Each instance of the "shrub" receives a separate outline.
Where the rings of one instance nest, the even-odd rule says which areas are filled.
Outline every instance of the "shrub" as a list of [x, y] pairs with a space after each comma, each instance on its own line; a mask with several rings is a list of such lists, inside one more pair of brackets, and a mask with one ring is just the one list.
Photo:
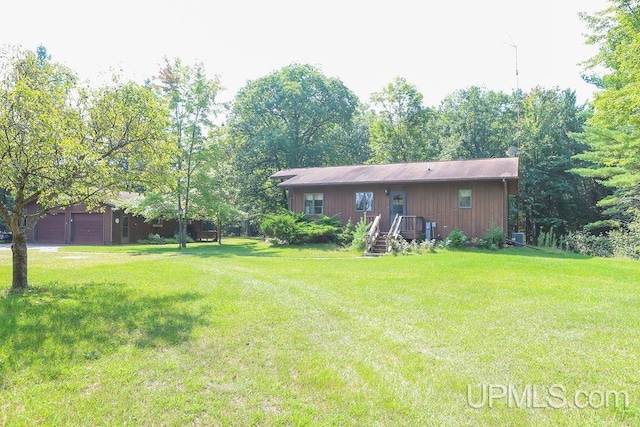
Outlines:
[[489, 249], [491, 245], [485, 238], [481, 237], [473, 237], [471, 240], [471, 244], [475, 247], [483, 249]]
[[364, 251], [366, 246], [369, 226], [363, 216], [358, 222], [355, 227], [351, 244], [352, 248], [360, 252]]
[[296, 238], [296, 219], [293, 214], [285, 213], [280, 214], [267, 215], [260, 225], [261, 230], [267, 238], [275, 240], [279, 243], [292, 243]]
[[435, 253], [437, 244], [436, 239], [420, 241], [418, 240], [413, 240], [409, 242], [404, 239], [393, 239], [390, 241], [390, 245], [391, 253], [394, 255], [402, 254], [403, 255], [415, 253], [416, 254], [421, 254], [427, 251], [431, 253]]
[[399, 254], [406, 254], [410, 251], [409, 247], [410, 245], [403, 237], [398, 239], [390, 239], [389, 244], [390, 252], [395, 256]]
[[495, 248], [493, 247], [500, 249], [504, 247], [505, 243], [505, 236], [504, 231], [501, 227], [491, 226], [482, 239], [485, 241], [485, 245], [490, 249]]
[[559, 242], [560, 240], [556, 234], [553, 226], [546, 232], [540, 231], [537, 240], [537, 246], [541, 247], [556, 248], [559, 246]]
[[456, 249], [463, 248], [467, 240], [467, 236], [460, 230], [456, 228], [446, 237], [445, 244], [446, 248], [451, 248]]
[[351, 219], [349, 219], [338, 237], [338, 243], [342, 246], [350, 246], [354, 238], [355, 227]]
[[338, 241], [338, 236], [341, 232], [342, 226], [338, 226], [325, 223], [318, 221], [313, 221], [311, 222], [302, 222], [297, 224], [294, 239], [290, 242], [294, 244], [309, 243], [334, 243]]
[[157, 234], [149, 234], [147, 238], [145, 239], [141, 239], [136, 243], [143, 244], [165, 244], [167, 243], [165, 239], [159, 235]]
[[601, 235], [595, 236], [589, 233], [582, 231], [575, 232], [569, 232], [565, 239], [565, 244], [568, 249], [576, 253], [590, 256], [607, 257], [613, 256], [613, 249], [611, 240], [607, 236]]
[[324, 216], [313, 222], [307, 215], [300, 213], [300, 214], [289, 211], [284, 211], [278, 214], [266, 215], [260, 225], [260, 227], [266, 238], [284, 244], [323, 243], [338, 243], [343, 232], [343, 225], [333, 217]]
[[611, 241], [613, 256], [623, 258], [640, 259], [640, 220], [634, 220], [628, 225], [626, 230], [614, 230], [609, 233], [609, 237]]

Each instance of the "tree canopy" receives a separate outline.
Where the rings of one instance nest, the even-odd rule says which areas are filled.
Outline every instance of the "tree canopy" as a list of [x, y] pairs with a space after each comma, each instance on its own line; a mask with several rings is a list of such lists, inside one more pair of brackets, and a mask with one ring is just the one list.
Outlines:
[[[236, 95], [229, 119], [230, 131], [236, 145], [236, 164], [240, 178], [241, 196], [246, 209], [261, 212], [273, 211], [285, 203], [284, 194], [267, 178], [273, 173], [281, 169], [290, 168], [348, 164], [362, 158], [358, 150], [363, 144], [356, 141], [361, 133], [354, 119], [359, 109], [359, 100], [339, 79], [327, 77], [318, 69], [309, 65], [292, 64], [261, 78], [249, 82]], [[353, 144], [344, 144], [344, 135], [348, 135]]]
[[[0, 188], [4, 193], [0, 207], [0, 217], [13, 233], [13, 289], [25, 289], [28, 285], [27, 270], [26, 234], [40, 218], [52, 210], [82, 203], [93, 209], [110, 200], [121, 190], [129, 190], [141, 184], [154, 186], [165, 176], [168, 154], [172, 151], [163, 137], [167, 122], [166, 109], [162, 101], [147, 88], [133, 83], [123, 83], [115, 79], [112, 84], [96, 89], [84, 88], [72, 70], [51, 61], [43, 49], [36, 53], [13, 48], [2, 52], [0, 59], [0, 159], [1, 163]], [[27, 205], [36, 206], [25, 218]]]
[[637, 59], [640, 55], [640, 2], [633, 0], [614, 0], [611, 7], [592, 16], [582, 15], [592, 31], [587, 43], [600, 47], [598, 53], [586, 63], [588, 70], [603, 73], [592, 80], [596, 81], [602, 90], [596, 93], [593, 101], [594, 113], [583, 132], [577, 137], [589, 146], [589, 150], [575, 157], [587, 162], [591, 165], [573, 170], [582, 176], [596, 178], [605, 185], [613, 189], [613, 193], [602, 200], [599, 205], [612, 208], [609, 212], [616, 218], [625, 222], [637, 216], [640, 205], [640, 105], [640, 64]]
[[372, 152], [372, 163], [383, 163], [419, 161], [438, 158], [440, 152], [440, 148], [437, 142], [434, 129], [436, 116], [433, 109], [424, 107], [422, 94], [404, 78], [398, 77], [381, 91], [371, 94], [371, 101], [375, 109], [370, 127], [370, 144]]
[[222, 87], [218, 78], [208, 78], [203, 65], [199, 62], [192, 66], [183, 64], [180, 58], [166, 59], [157, 76], [150, 81], [151, 89], [165, 100], [168, 107], [169, 125], [166, 134], [167, 139], [173, 146], [169, 172], [167, 176], [167, 184], [164, 188], [146, 189], [142, 197], [135, 199], [127, 207], [128, 211], [143, 215], [147, 218], [177, 218], [179, 223], [179, 245], [186, 248], [187, 223], [188, 219], [202, 219], [207, 211], [207, 205], [212, 203], [209, 198], [218, 183], [214, 180], [195, 179], [198, 174], [202, 175], [217, 167], [219, 160], [209, 136], [215, 127], [213, 120], [217, 112], [216, 96]]

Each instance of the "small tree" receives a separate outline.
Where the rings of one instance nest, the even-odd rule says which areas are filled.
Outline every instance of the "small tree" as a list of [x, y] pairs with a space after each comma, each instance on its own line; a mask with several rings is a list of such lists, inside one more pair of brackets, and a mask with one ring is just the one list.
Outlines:
[[212, 120], [215, 114], [215, 99], [221, 87], [218, 78], [208, 79], [202, 64], [187, 67], [177, 58], [172, 61], [165, 58], [165, 63], [159, 74], [152, 83], [152, 87], [168, 101], [170, 115], [169, 134], [176, 148], [172, 162], [171, 185], [164, 193], [175, 200], [175, 207], [174, 211], [179, 223], [180, 247], [186, 247], [187, 219], [192, 219], [190, 215], [192, 193], [194, 189], [194, 177], [201, 167], [207, 168], [209, 159], [207, 135], [212, 126]]

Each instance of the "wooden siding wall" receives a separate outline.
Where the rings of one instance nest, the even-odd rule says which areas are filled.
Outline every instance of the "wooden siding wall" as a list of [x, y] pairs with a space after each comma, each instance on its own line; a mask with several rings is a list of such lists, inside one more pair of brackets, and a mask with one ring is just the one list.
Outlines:
[[[164, 220], [161, 227], [155, 227], [150, 223], [145, 221], [144, 217], [129, 215], [129, 243], [135, 243], [143, 239], [147, 239], [150, 234], [159, 234], [161, 237], [170, 238], [174, 236], [178, 233], [178, 224], [177, 220]], [[125, 214], [119, 210], [114, 212], [113, 231], [113, 243], [122, 243], [122, 219]], [[118, 223], [114, 223], [116, 218], [118, 219]]]
[[[102, 234], [101, 243], [107, 244], [111, 242], [111, 222], [113, 218], [111, 209], [107, 207], [104, 212], [88, 212], [85, 205], [75, 205], [64, 210], [58, 209], [54, 210], [49, 214], [60, 215], [64, 217], [64, 229], [63, 233], [64, 237], [64, 241], [54, 242], [58, 244], [66, 244], [73, 243], [72, 229], [73, 227], [73, 214], [89, 214], [99, 216], [101, 220], [100, 230], [95, 231]], [[27, 233], [27, 241], [32, 243], [37, 241], [39, 223], [36, 223], [35, 227]], [[26, 208], [28, 213], [33, 213], [36, 209], [36, 205], [30, 205]]]
[[[481, 237], [493, 225], [500, 227], [507, 231], [507, 193], [512, 194], [518, 191], [514, 184], [506, 185], [500, 181], [475, 181], [469, 182], [393, 185], [367, 185], [331, 187], [323, 186], [290, 188], [288, 198], [294, 204], [289, 208], [297, 212], [304, 212], [304, 193], [323, 193], [323, 202], [324, 214], [328, 216], [339, 214], [338, 219], [344, 223], [350, 219], [355, 223], [361, 219], [364, 213], [355, 211], [355, 192], [374, 192], [374, 210], [366, 216], [382, 215], [382, 230], [387, 231], [390, 225], [390, 193], [398, 191], [406, 192], [407, 215], [422, 216], [425, 221], [436, 222], [435, 236], [444, 239], [455, 228], [462, 230], [469, 237]], [[458, 191], [462, 189], [472, 189], [472, 208], [459, 208]], [[385, 194], [386, 189], [389, 194]]]

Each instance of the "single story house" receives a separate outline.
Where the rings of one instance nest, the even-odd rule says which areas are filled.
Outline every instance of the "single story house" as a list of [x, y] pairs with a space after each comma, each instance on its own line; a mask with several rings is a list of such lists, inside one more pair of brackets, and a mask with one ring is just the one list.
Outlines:
[[326, 167], [287, 169], [271, 175], [272, 179], [283, 180], [277, 186], [287, 188], [288, 209], [297, 212], [303, 212], [311, 216], [330, 216], [339, 215], [338, 219], [345, 223], [350, 219], [356, 224], [363, 216], [370, 220], [380, 214], [380, 230], [389, 230], [397, 214], [402, 220], [402, 235], [408, 238], [422, 237], [443, 239], [456, 228], [462, 231], [469, 237], [481, 237], [492, 226], [502, 227], [506, 234], [508, 227], [509, 195], [518, 195], [519, 162], [517, 157], [483, 159]]
[[[173, 237], [178, 234], [178, 221], [174, 219], [170, 220], [156, 220], [146, 221], [144, 217], [129, 214], [111, 204], [105, 204], [100, 211], [88, 211], [86, 206], [79, 204], [63, 210], [59, 209], [51, 212], [39, 220], [31, 231], [27, 235], [27, 242], [32, 243], [55, 244], [119, 244], [134, 243], [142, 239], [146, 239], [151, 233], [167, 238]], [[198, 221], [188, 221], [187, 232], [194, 240], [214, 240], [217, 235], [212, 221]], [[27, 207], [27, 212], [31, 213], [37, 207], [33, 204]], [[126, 192], [120, 197], [128, 197]]]

